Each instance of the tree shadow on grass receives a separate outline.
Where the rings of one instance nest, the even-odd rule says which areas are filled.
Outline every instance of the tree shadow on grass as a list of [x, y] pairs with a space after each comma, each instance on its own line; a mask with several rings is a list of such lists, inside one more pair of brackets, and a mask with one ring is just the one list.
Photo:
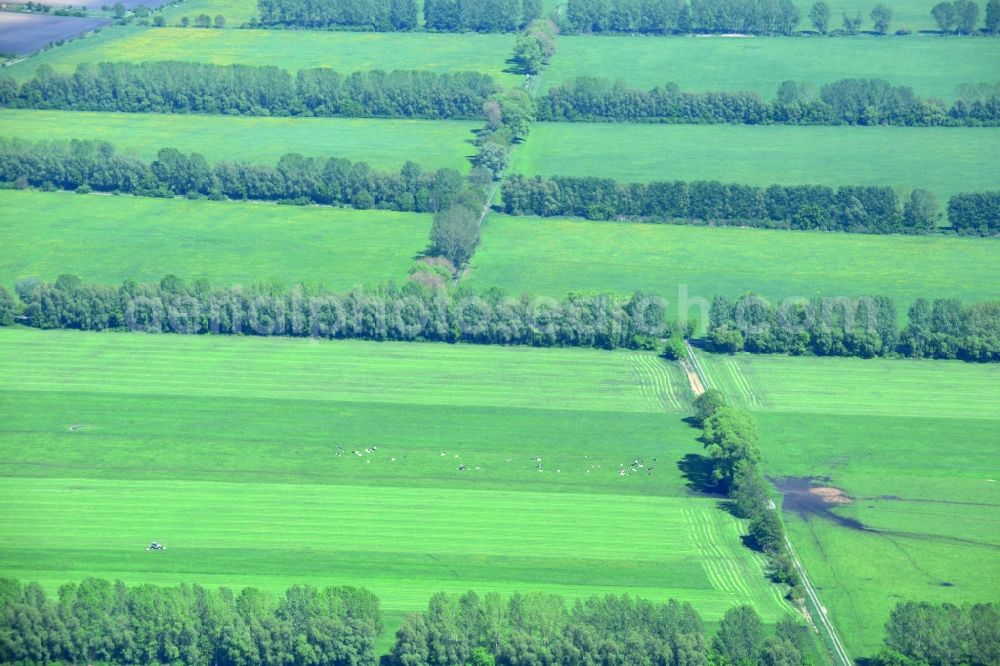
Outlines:
[[686, 481], [686, 485], [691, 492], [710, 497], [722, 498], [725, 496], [720, 494], [712, 478], [712, 463], [710, 459], [699, 454], [689, 453], [676, 464]]

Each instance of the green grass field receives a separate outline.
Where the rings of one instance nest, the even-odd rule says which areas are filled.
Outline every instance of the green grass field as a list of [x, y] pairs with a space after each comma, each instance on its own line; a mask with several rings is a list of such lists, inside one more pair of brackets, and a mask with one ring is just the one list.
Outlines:
[[431, 220], [429, 215], [316, 207], [301, 207], [254, 203], [174, 200], [5, 190], [0, 192], [3, 223], [0, 229], [0, 283], [9, 286], [24, 276], [53, 280], [62, 273], [75, 273], [86, 281], [115, 285], [125, 280], [157, 281], [169, 272], [187, 279], [206, 277], [217, 285], [252, 284], [261, 281], [320, 284], [341, 291], [360, 285], [403, 279], [414, 257], [426, 248]]
[[[295, 583], [364, 585], [375, 591], [390, 614], [421, 609], [434, 591], [551, 591], [571, 598], [608, 592], [690, 601], [711, 622], [735, 603], [753, 603], [769, 622], [788, 611], [777, 589], [765, 581], [759, 558], [740, 544], [741, 526], [709, 499], [689, 495], [675, 462], [700, 446], [684, 421], [689, 393], [681, 370], [647, 353], [220, 337], [152, 336], [0, 329], [0, 446], [3, 462], [0, 473], [0, 574], [41, 581], [48, 588], [89, 575], [162, 583], [185, 581], [276, 589]], [[639, 457], [650, 468], [624, 477], [617, 470]], [[151, 556], [142, 549], [153, 538], [167, 544], [168, 552]]]
[[218, 15], [224, 16], [226, 23], [225, 28], [238, 28], [243, 24], [259, 16], [257, 4], [254, 0], [184, 0], [172, 6], [165, 7], [159, 12], [165, 19], [167, 26], [175, 26], [179, 25], [181, 18], [187, 16], [193, 24], [196, 17], [201, 14], [208, 14], [213, 18]]
[[785, 80], [806, 81], [818, 86], [845, 78], [883, 78], [895, 85], [911, 86], [917, 95], [953, 101], [959, 83], [997, 82], [997, 65], [1000, 60], [1000, 41], [991, 39], [961, 39], [926, 37], [894, 38], [720, 38], [698, 37], [562, 36], [558, 43], [559, 50], [545, 74], [543, 85], [549, 87], [579, 76], [592, 76], [626, 81], [630, 86], [646, 89], [672, 82], [689, 91], [755, 91], [768, 100], [774, 98], [778, 87]]
[[398, 170], [408, 160], [418, 161], [425, 169], [452, 168], [465, 173], [476, 148], [470, 142], [480, 122], [337, 118], [237, 117], [210, 115], [101, 113], [2, 109], [0, 113], [0, 135], [30, 140], [100, 139], [112, 142], [119, 149], [136, 153], [146, 159], [154, 158], [158, 150], [165, 147], [201, 152], [209, 161], [236, 160], [273, 165], [284, 154], [294, 152], [314, 157], [342, 157], [355, 161], [365, 161], [379, 170]]
[[161, 29], [152, 28], [115, 27], [42, 53], [7, 69], [7, 73], [17, 78], [30, 78], [39, 64], [49, 63], [58, 71], [73, 71], [80, 62], [180, 60], [221, 64], [275, 65], [293, 71], [305, 68], [330, 67], [345, 73], [364, 70], [418, 70], [442, 73], [477, 71], [490, 75], [501, 85], [516, 86], [521, 83], [521, 76], [505, 73], [507, 60], [511, 55], [515, 36], [506, 34], [459, 34], [389, 33], [259, 30]]
[[944, 208], [948, 197], [960, 191], [980, 191], [996, 189], [1000, 183], [1000, 162], [993, 157], [1000, 152], [1000, 128], [949, 128], [645, 125], [566, 123], [538, 123], [529, 140], [515, 151], [511, 172], [530, 175], [599, 176], [626, 182], [647, 182], [653, 180], [716, 180], [765, 186], [770, 184], [889, 185], [907, 191], [920, 187], [934, 192]]
[[765, 470], [770, 476], [829, 476], [828, 484], [843, 489], [854, 501], [834, 511], [839, 516], [860, 521], [869, 531], [851, 529], [820, 516], [804, 516], [785, 511], [790, 535], [819, 593], [855, 657], [869, 655], [880, 645], [883, 624], [895, 602], [912, 599], [957, 603], [994, 601], [1000, 593], [1000, 467], [1000, 442], [996, 435], [1000, 426], [1000, 367], [956, 362], [700, 355], [710, 385], [721, 388], [732, 402], [756, 412], [765, 454]]
[[996, 298], [995, 286], [1000, 280], [1000, 244], [991, 239], [886, 236], [605, 222], [551, 218], [493, 216], [484, 225], [482, 243], [473, 259], [465, 283], [473, 287], [501, 286], [513, 294], [527, 293], [556, 296], [573, 291], [608, 290], [627, 294], [638, 290], [670, 299], [671, 314], [676, 312], [679, 286], [686, 284], [689, 296], [709, 299], [718, 294], [734, 297], [751, 290], [777, 301], [793, 296], [854, 296], [876, 293], [893, 297], [903, 316], [909, 303], [917, 297], [955, 297], [968, 301]]

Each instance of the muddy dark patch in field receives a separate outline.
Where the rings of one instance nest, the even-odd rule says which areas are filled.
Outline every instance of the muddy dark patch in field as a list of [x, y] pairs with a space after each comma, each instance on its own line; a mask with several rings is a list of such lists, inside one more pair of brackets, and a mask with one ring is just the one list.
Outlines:
[[939, 583], [939, 586], [944, 587], [954, 587], [954, 583], [953, 583], [945, 581]]
[[794, 512], [804, 518], [819, 517], [833, 522], [849, 529], [868, 531], [867, 527], [858, 520], [841, 516], [831, 509], [848, 504], [853, 500], [840, 490], [829, 485], [830, 479], [826, 477], [786, 477], [768, 479], [784, 494], [783, 509]]

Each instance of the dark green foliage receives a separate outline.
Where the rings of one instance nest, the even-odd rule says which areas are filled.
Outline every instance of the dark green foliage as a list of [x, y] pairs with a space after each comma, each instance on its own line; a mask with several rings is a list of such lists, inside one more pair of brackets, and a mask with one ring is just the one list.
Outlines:
[[15, 299], [5, 287], [0, 286], [0, 326], [9, 326], [13, 324], [15, 315], [17, 311], [17, 303]]
[[121, 192], [152, 196], [192, 195], [333, 205], [352, 205], [357, 208], [380, 208], [404, 211], [431, 212], [445, 209], [462, 190], [463, 182], [459, 173], [450, 169], [424, 173], [418, 164], [408, 162], [399, 173], [377, 172], [364, 162], [353, 163], [341, 158], [316, 159], [294, 154], [284, 155], [275, 167], [237, 162], [221, 162], [211, 167], [199, 153], [185, 154], [173, 149], [162, 149], [151, 164], [119, 154], [106, 142], [83, 141], [35, 143], [0, 138], [0, 182], [12, 182], [24, 177], [32, 187], [48, 184], [61, 189], [73, 190], [83, 186], [102, 192]]
[[660, 313], [651, 316], [648, 300], [639, 293], [628, 299], [610, 295], [572, 295], [560, 301], [549, 299], [539, 302], [529, 296], [513, 299], [494, 289], [480, 295], [460, 290], [451, 297], [444, 289], [432, 290], [410, 281], [402, 289], [392, 285], [338, 295], [297, 285], [291, 288], [235, 287], [213, 288], [203, 281], [188, 286], [169, 276], [156, 285], [126, 282], [119, 288], [83, 284], [74, 276], [63, 276], [54, 284], [31, 279], [20, 281], [15, 288], [23, 307], [26, 325], [42, 329], [121, 330], [168, 333], [313, 337], [374, 340], [465, 342], [483, 344], [648, 349], [651, 341], [672, 332]]
[[958, 233], [984, 236], [1000, 234], [1000, 191], [979, 193], [964, 193], [953, 196], [948, 202], [948, 220], [951, 225]]
[[335, 27], [345, 27], [381, 31], [408, 31], [417, 27], [418, 8], [416, 0], [257, 0], [261, 25], [268, 26], [278, 25], [320, 29]]
[[678, 664], [686, 666], [708, 666], [710, 653], [701, 619], [690, 605], [671, 600], [662, 604], [621, 596], [593, 597], [577, 602], [569, 610], [561, 597], [545, 594], [516, 594], [507, 599], [492, 593], [482, 598], [471, 592], [461, 596], [441, 594], [432, 597], [425, 613], [409, 617], [399, 631], [388, 662], [389, 666], [413, 666], [427, 664], [442, 666], [512, 666], [526, 664]]
[[959, 607], [949, 604], [935, 605], [925, 602], [908, 601], [897, 604], [886, 625], [885, 650], [873, 660], [874, 664], [883, 666], [912, 665], [944, 666], [955, 664], [967, 664], [971, 666], [985, 666], [1000, 663], [1000, 612], [995, 604], [978, 604]]
[[828, 31], [831, 12], [829, 5], [821, 0], [813, 4], [810, 10], [810, 20], [817, 31], [824, 35]]
[[791, 34], [800, 20], [799, 12], [790, 0], [779, 0], [768, 3], [745, 3], [738, 0], [690, 0], [690, 4], [682, 0], [568, 0], [565, 17], [574, 30], [581, 33], [606, 32], [660, 34], [712, 33]]
[[512, 32], [536, 16], [529, 15], [538, 11], [533, 2], [522, 3], [522, 0], [424, 0], [425, 27], [430, 30], [450, 32], [472, 31], [479, 32]]
[[909, 323], [901, 334], [898, 330], [895, 304], [888, 297], [874, 296], [857, 298], [815, 298], [810, 301], [788, 301], [776, 307], [758, 296], [748, 295], [733, 302], [718, 297], [711, 307], [707, 340], [713, 351], [729, 353], [734, 352], [812, 354], [823, 356], [858, 356], [866, 358], [897, 354], [917, 358], [959, 359], [977, 362], [1000, 362], [1000, 301], [990, 301], [965, 305], [955, 299], [937, 299], [932, 304], [925, 299], [917, 299], [908, 311]]
[[716, 408], [702, 423], [703, 433], [701, 439], [713, 464], [713, 478], [720, 489], [727, 493], [731, 491], [736, 471], [742, 466], [755, 466], [760, 460], [759, 440], [755, 422], [749, 414], [726, 406]]
[[326, 67], [299, 71], [294, 79], [286, 70], [269, 66], [225, 65], [179, 62], [118, 63], [80, 64], [74, 74], [58, 74], [48, 64], [38, 67], [35, 77], [25, 82], [14, 93], [11, 79], [0, 80], [0, 103], [10, 107], [125, 112], [196, 113], [278, 116], [298, 115], [315, 116], [456, 118], [482, 118], [482, 104], [498, 90], [489, 76], [474, 72], [445, 74], [417, 71], [367, 71], [344, 75]]
[[446, 258], [456, 266], [461, 267], [472, 257], [479, 242], [480, 235], [479, 224], [482, 213], [481, 208], [475, 200], [461, 202], [435, 214], [430, 236], [432, 253]]
[[887, 5], [881, 3], [875, 5], [871, 13], [871, 18], [873, 22], [875, 32], [881, 34], [885, 34], [889, 31], [889, 27], [892, 19], [893, 13], [892, 8]]
[[992, 90], [972, 104], [960, 100], [947, 109], [940, 101], [919, 99], [910, 87], [892, 85], [882, 79], [844, 79], [821, 87], [819, 97], [790, 94], [782, 87], [773, 101], [768, 102], [752, 92], [683, 92], [672, 82], [646, 91], [630, 89], [623, 83], [598, 78], [580, 77], [554, 87], [538, 100], [538, 119], [543, 121], [732, 124], [876, 125], [937, 126], [994, 125], [1000, 123], [1000, 97]]
[[291, 587], [280, 600], [248, 587], [237, 596], [224, 587], [214, 592], [192, 584], [171, 588], [143, 585], [128, 588], [122, 583], [90, 578], [62, 587], [56, 600], [50, 600], [35, 582], [24, 586], [10, 579], [0, 580], [0, 663], [91, 662], [126, 664], [224, 664], [249, 666], [269, 664], [325, 664], [343, 666], [375, 662], [374, 646], [382, 625], [378, 599], [366, 590], [348, 587], [327, 588], [321, 591], [308, 587]]
[[731, 609], [726, 612], [716, 635], [713, 640], [713, 647], [725, 659], [725, 663], [735, 666], [752, 666], [757, 663], [757, 657], [764, 640], [764, 629], [762, 621], [753, 608], [749, 606], [741, 606]]
[[987, 32], [996, 35], [1000, 29], [1000, 0], [988, 0], [986, 7], [985, 26]]
[[904, 226], [902, 208], [895, 192], [891, 187], [868, 186], [844, 186], [836, 190], [828, 187], [811, 185], [763, 187], [707, 181], [685, 182], [681, 181], [621, 184], [612, 180], [593, 177], [528, 177], [515, 174], [507, 177], [503, 187], [503, 211], [512, 215], [573, 216], [595, 219], [595, 205], [603, 212], [596, 219], [620, 219], [669, 222], [682, 221], [789, 229], [850, 231], [856, 233], [927, 233], [927, 226]]
[[700, 425], [719, 409], [727, 405], [724, 395], [718, 389], [708, 388], [692, 402], [695, 411], [695, 415]]

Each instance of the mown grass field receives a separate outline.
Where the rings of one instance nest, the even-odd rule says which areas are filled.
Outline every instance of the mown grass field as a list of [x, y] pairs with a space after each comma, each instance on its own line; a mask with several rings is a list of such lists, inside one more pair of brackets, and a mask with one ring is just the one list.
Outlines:
[[886, 236], [606, 222], [553, 218], [493, 216], [484, 225], [483, 238], [464, 283], [474, 287], [501, 286], [513, 294], [561, 295], [572, 291], [603, 290], [628, 293], [638, 290], [670, 299], [672, 315], [678, 302], [678, 287], [686, 284], [690, 297], [736, 296], [751, 290], [776, 301], [793, 296], [854, 296], [876, 293], [893, 297], [902, 316], [915, 297], [953, 297], [971, 301], [997, 297], [994, 285], [1000, 283], [1000, 243], [984, 238]]
[[[184, 581], [277, 589], [295, 583], [364, 585], [378, 593], [390, 614], [421, 609], [434, 591], [551, 591], [571, 598], [608, 592], [691, 601], [709, 622], [735, 603], [752, 603], [771, 622], [789, 610], [763, 576], [760, 561], [739, 542], [742, 528], [710, 499], [689, 496], [675, 463], [699, 447], [695, 430], [682, 422], [689, 394], [681, 370], [647, 353], [220, 337], [149, 336], [7, 329], [0, 331], [0, 449], [3, 461], [0, 471], [0, 573], [55, 586], [88, 575], [162, 583]], [[617, 471], [638, 457], [648, 468], [623, 478]], [[143, 547], [154, 538], [168, 545], [166, 553], [146, 554]]]
[[265, 282], [320, 284], [339, 291], [358, 285], [403, 279], [414, 258], [426, 248], [431, 221], [429, 215], [333, 208], [284, 206], [256, 203], [196, 201], [0, 190], [0, 248], [0, 283], [10, 287], [20, 278], [31, 277], [53, 280], [62, 273], [74, 273], [86, 281], [115, 285], [125, 280], [157, 281], [169, 272], [186, 279], [204, 277], [219, 285]]
[[0, 135], [34, 141], [43, 140], [97, 139], [109, 141], [121, 150], [135, 153], [148, 160], [153, 159], [162, 147], [201, 152], [210, 163], [226, 159], [273, 165], [284, 154], [294, 152], [313, 157], [342, 157], [355, 161], [364, 161], [379, 170], [398, 170], [407, 160], [415, 160], [425, 169], [452, 168], [465, 173], [476, 147], [469, 142], [482, 123], [455, 121], [336, 118], [238, 117], [215, 115], [102, 113], [2, 109], [0, 113]]
[[[893, 84], [910, 86], [920, 97], [936, 97], [950, 102], [954, 100], [957, 86], [963, 83], [996, 82], [997, 63], [1000, 59], [1000, 41], [989, 39], [960, 39], [931, 37], [887, 38], [867, 37], [845, 38], [766, 38], [586, 36], [561, 36], [558, 43], [559, 50], [545, 74], [543, 86], [550, 87], [579, 76], [600, 77], [624, 81], [631, 86], [646, 89], [672, 82], [689, 91], [755, 91], [768, 100], [773, 99], [780, 84], [785, 80], [808, 81], [817, 87], [844, 78], [883, 78]], [[838, 27], [841, 14], [835, 14]]]
[[924, 187], [938, 196], [943, 209], [949, 196], [962, 191], [994, 190], [1000, 182], [1000, 161], [993, 158], [1000, 152], [1000, 128], [831, 127], [540, 123], [533, 128], [531, 138], [515, 151], [511, 172], [530, 175], [599, 176], [626, 182], [647, 182], [653, 180], [716, 180], [765, 186], [770, 184], [887, 185], [908, 191]]
[[293, 72], [302, 68], [329, 67], [345, 73], [366, 70], [418, 70], [442, 73], [477, 71], [491, 75], [498, 83], [509, 86], [519, 85], [522, 77], [507, 72], [507, 59], [511, 57], [515, 34], [453, 34], [348, 32], [259, 30], [170, 29], [115, 27], [96, 35], [48, 51], [9, 68], [6, 72], [20, 79], [31, 77], [39, 64], [49, 63], [58, 71], [71, 72], [81, 62], [157, 61], [172, 60], [213, 63], [222, 65], [235, 64], [271, 65], [285, 68]]
[[813, 581], [854, 656], [870, 655], [880, 645], [883, 624], [895, 602], [912, 599], [956, 603], [994, 601], [1000, 591], [1000, 440], [996, 439], [1000, 423], [1000, 367], [956, 362], [700, 355], [711, 385], [721, 388], [733, 402], [756, 413], [769, 476], [829, 476], [827, 484], [843, 489], [854, 501], [833, 511], [836, 515], [860, 521], [868, 530], [851, 529], [819, 515], [802, 516], [786, 510], [786, 520], [793, 541]]

